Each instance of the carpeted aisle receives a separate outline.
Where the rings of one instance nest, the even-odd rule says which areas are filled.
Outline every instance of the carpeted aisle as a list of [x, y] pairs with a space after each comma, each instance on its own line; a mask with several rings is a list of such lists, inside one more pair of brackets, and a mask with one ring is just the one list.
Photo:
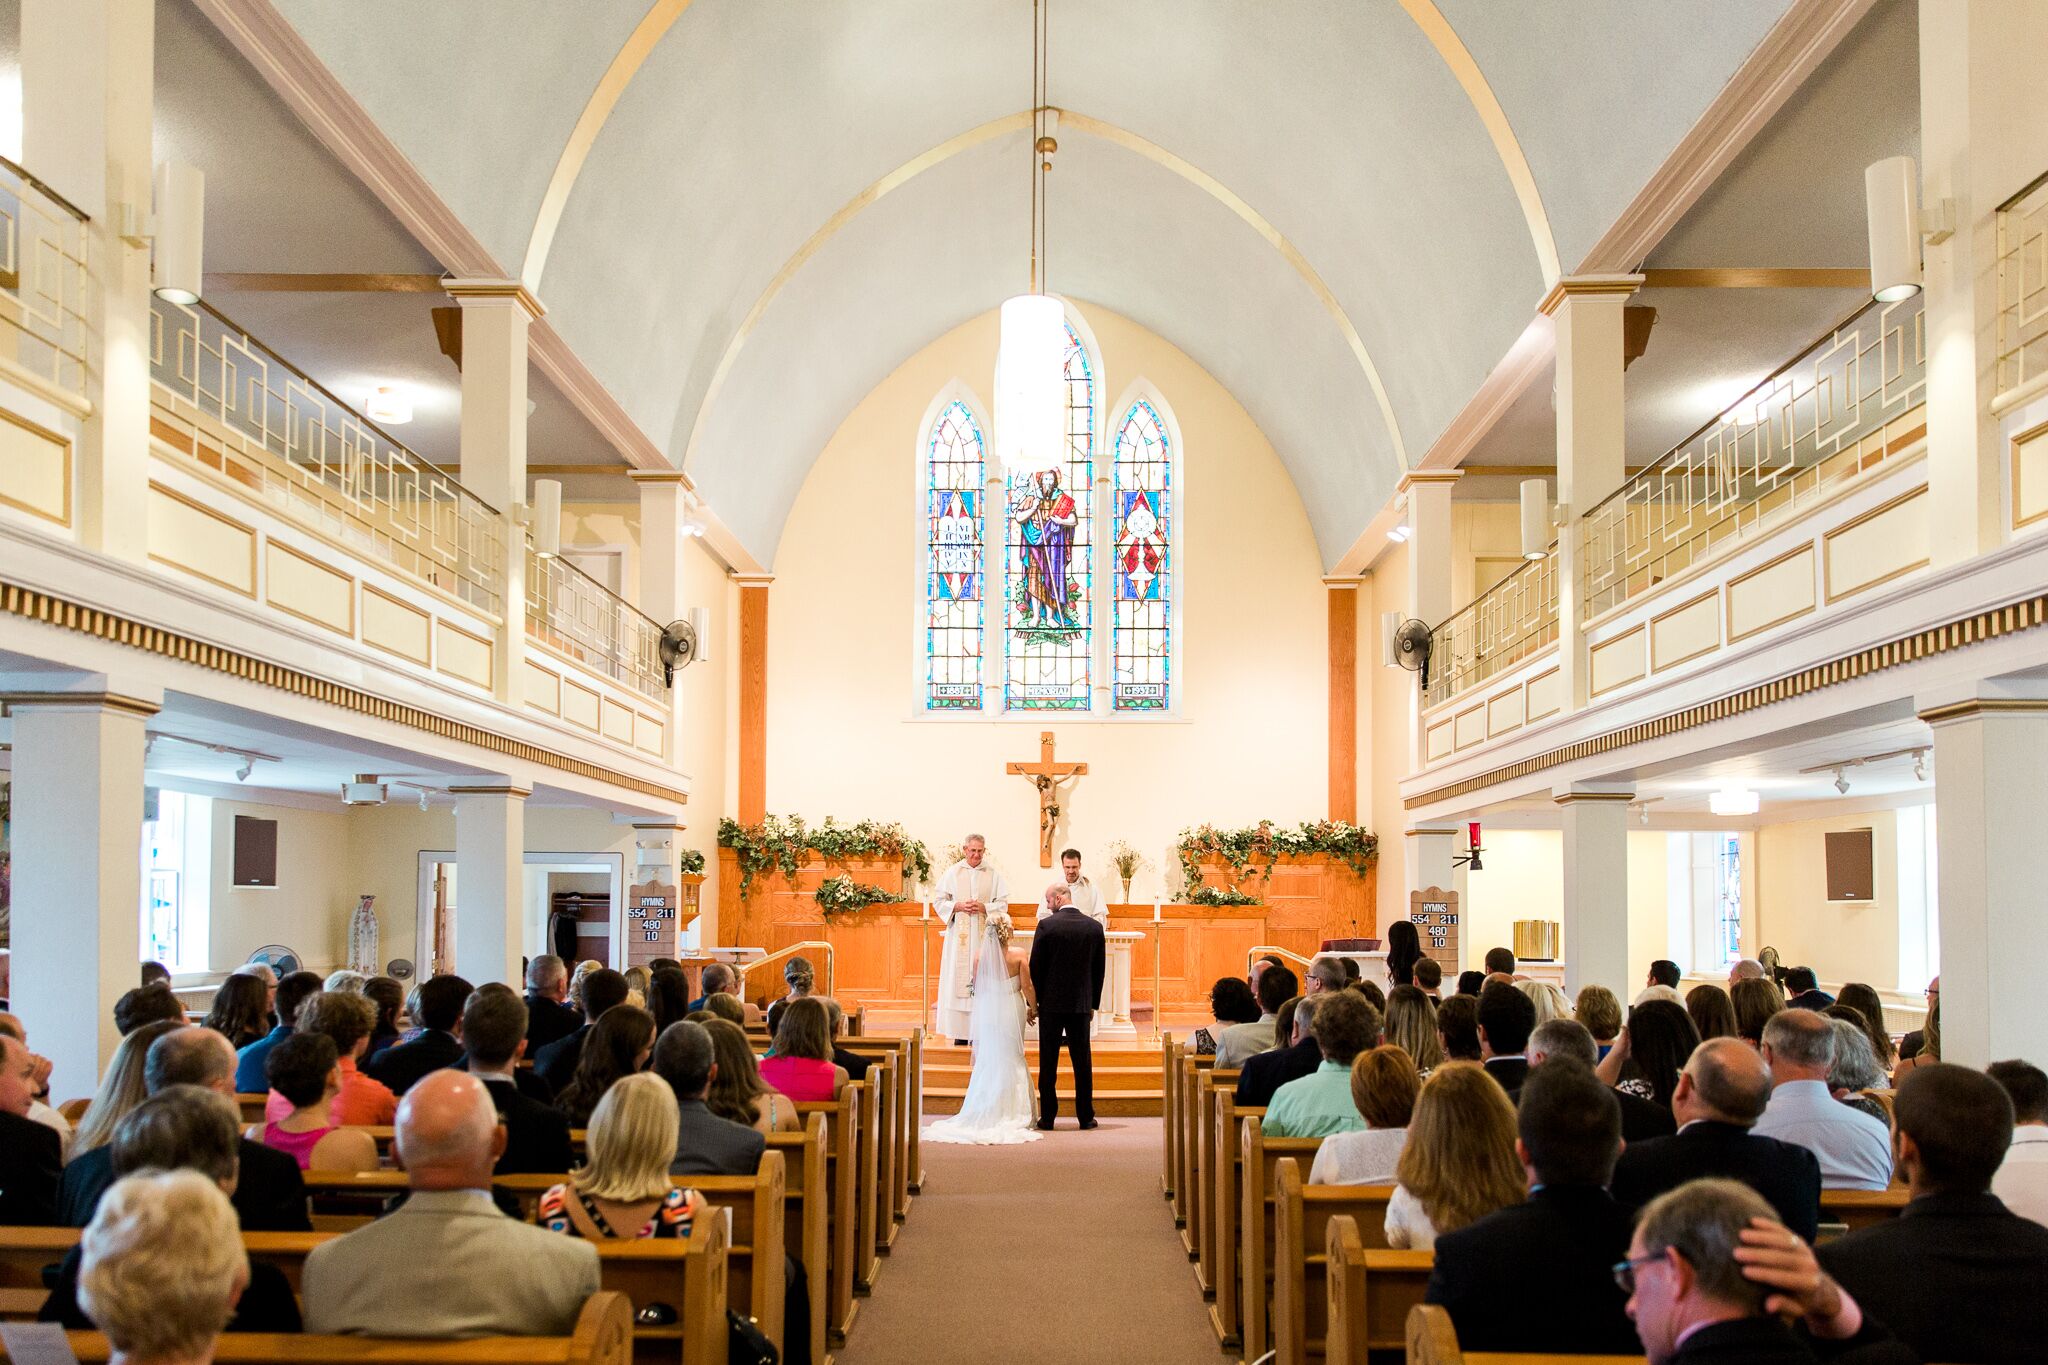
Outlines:
[[1069, 1117], [1045, 1140], [1018, 1147], [923, 1146], [927, 1180], [838, 1361], [843, 1365], [902, 1365], [907, 1362], [1045, 1365], [1049, 1362], [1102, 1362], [1106, 1365], [1206, 1365], [1221, 1358], [1196, 1282], [1160, 1188], [1160, 1118], [1103, 1118], [1097, 1131], [1078, 1132]]

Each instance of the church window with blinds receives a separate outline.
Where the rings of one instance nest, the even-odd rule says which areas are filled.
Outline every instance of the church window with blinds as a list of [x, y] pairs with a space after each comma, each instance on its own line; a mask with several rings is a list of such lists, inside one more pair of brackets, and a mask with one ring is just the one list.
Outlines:
[[935, 401], [919, 440], [919, 505], [925, 520], [919, 669], [920, 709], [930, 714], [1158, 716], [1173, 711], [1181, 580], [1178, 497], [1183, 483], [1176, 429], [1163, 396], [1136, 385], [1111, 412], [1112, 426], [1100, 424], [1100, 358], [1070, 322], [1067, 331], [1066, 459], [1058, 468], [1032, 473], [1007, 471], [989, 457], [991, 433], [971, 387], [956, 381]]

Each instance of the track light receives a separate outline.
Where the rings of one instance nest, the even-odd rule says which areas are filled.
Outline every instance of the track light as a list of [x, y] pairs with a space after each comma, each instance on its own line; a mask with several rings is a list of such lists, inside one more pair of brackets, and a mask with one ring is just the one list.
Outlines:
[[236, 772], [235, 776], [238, 781], [246, 782], [251, 777], [256, 761], [254, 757], [246, 757], [244, 763]]
[[1921, 750], [1914, 753], [1913, 764], [1913, 772], [1916, 781], [1925, 782], [1927, 778], [1925, 762], [1926, 758], [1926, 750]]
[[425, 812], [429, 810], [429, 794], [427, 789], [423, 787], [419, 790], [418, 805], [421, 812]]
[[1834, 770], [1834, 786], [1839, 794], [1846, 795], [1850, 790], [1850, 784], [1846, 776], [1845, 769], [1837, 766]]

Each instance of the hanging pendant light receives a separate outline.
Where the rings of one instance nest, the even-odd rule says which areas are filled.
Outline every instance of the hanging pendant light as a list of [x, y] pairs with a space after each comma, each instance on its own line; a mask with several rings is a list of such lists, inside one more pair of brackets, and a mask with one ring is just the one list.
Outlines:
[[1034, 0], [1032, 177], [1030, 272], [1027, 292], [1006, 300], [1001, 307], [995, 413], [997, 454], [1010, 475], [1062, 469], [1067, 460], [1066, 406], [1068, 397], [1065, 369], [1067, 346], [1064, 306], [1058, 298], [1044, 292], [1040, 266], [1044, 232], [1044, 177], [1057, 144], [1045, 129], [1045, 24], [1042, 0]]

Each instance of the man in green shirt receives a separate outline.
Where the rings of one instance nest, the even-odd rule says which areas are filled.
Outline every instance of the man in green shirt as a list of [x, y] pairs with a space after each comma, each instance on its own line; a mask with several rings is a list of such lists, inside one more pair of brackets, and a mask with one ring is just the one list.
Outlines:
[[1324, 1137], [1366, 1127], [1351, 1096], [1350, 1074], [1353, 1058], [1378, 1044], [1382, 1033], [1379, 1014], [1360, 992], [1342, 990], [1319, 995], [1311, 1029], [1324, 1060], [1313, 1074], [1287, 1083], [1276, 1091], [1261, 1125], [1266, 1135], [1277, 1137]]

